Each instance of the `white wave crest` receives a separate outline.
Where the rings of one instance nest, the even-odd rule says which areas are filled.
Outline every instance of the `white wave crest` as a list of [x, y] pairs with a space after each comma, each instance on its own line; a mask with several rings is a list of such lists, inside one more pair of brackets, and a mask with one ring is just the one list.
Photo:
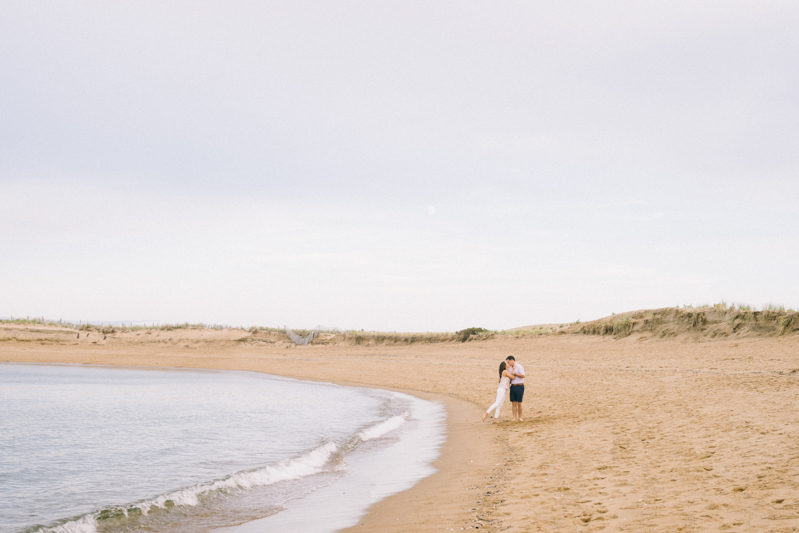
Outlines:
[[376, 425], [359, 432], [358, 436], [360, 437], [361, 441], [368, 441], [379, 437], [401, 426], [406, 420], [407, 413], [402, 414], [404, 415], [392, 417]]
[[36, 533], [97, 533], [97, 522], [93, 515], [85, 515], [79, 519], [49, 528], [41, 528], [36, 531]]
[[[263, 486], [316, 474], [321, 470], [338, 448], [336, 444], [331, 442], [323, 445], [298, 458], [248, 472], [240, 472], [225, 479], [205, 484], [200, 484], [181, 490], [159, 496], [132, 506], [141, 510], [142, 514], [147, 515], [154, 507], [165, 508], [168, 501], [177, 506], [195, 506], [199, 504], [199, 497], [204, 494], [220, 490], [248, 489], [254, 487]], [[35, 533], [97, 533], [96, 513], [83, 516], [79, 519], [49, 528], [45, 527], [38, 529]], [[129, 509], [121, 509], [127, 517]]]
[[185, 506], [195, 506], [199, 504], [199, 497], [204, 494], [220, 490], [245, 489], [273, 484], [278, 482], [296, 479], [318, 473], [336, 451], [338, 446], [331, 442], [323, 445], [298, 458], [272, 466], [268, 466], [257, 470], [237, 473], [225, 479], [206, 484], [199, 484], [188, 488], [163, 495], [136, 505], [145, 515], [154, 507], [165, 508], [167, 501], [171, 501], [174, 505]]

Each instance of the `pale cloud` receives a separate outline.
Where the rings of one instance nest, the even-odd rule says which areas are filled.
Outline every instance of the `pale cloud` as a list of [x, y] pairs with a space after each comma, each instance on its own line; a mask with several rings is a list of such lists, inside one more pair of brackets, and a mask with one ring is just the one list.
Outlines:
[[310, 325], [328, 323], [373, 329], [458, 329], [467, 325], [501, 327], [603, 316], [612, 311], [725, 298], [759, 305], [771, 300], [799, 306], [797, 287], [772, 272], [799, 268], [795, 222], [799, 213], [797, 76], [799, 5], [792, 2], [631, 2], [537, 3], [207, 2], [39, 4], [12, 1], [0, 15], [0, 66], [6, 74], [0, 88], [0, 219], [1, 275], [16, 282], [4, 287], [1, 314], [38, 314], [106, 319], [153, 317], [163, 320]]

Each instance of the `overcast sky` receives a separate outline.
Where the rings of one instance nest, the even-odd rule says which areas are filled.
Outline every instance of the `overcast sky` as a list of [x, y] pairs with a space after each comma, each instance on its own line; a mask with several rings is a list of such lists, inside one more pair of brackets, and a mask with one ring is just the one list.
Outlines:
[[330, 2], [52, 2], [4, 1], [0, 26], [0, 315], [303, 327], [319, 325], [398, 331], [442, 331], [474, 326], [499, 329], [538, 323], [582, 321], [633, 309], [726, 301], [799, 307], [799, 38], [799, 3], [793, 1], [577, 2], [552, 1]]

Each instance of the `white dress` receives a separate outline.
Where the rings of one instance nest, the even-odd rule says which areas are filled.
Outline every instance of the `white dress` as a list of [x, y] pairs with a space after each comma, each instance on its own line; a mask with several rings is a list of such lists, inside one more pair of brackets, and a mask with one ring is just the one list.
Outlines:
[[505, 400], [506, 392], [510, 386], [510, 378], [506, 376], [503, 376], [500, 381], [497, 391], [497, 395], [495, 403], [488, 408], [486, 412], [490, 414], [492, 410], [495, 410], [494, 418], [498, 418], [502, 406]]

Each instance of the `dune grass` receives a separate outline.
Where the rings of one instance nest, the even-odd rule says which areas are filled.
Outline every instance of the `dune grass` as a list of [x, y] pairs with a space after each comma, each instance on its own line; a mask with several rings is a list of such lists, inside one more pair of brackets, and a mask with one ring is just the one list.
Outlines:
[[[719, 308], [724, 309], [750, 311], [758, 311], [757, 307], [749, 304], [733, 302], [729, 303], [725, 300], [721, 300], [720, 302], [713, 304], [706, 303], [697, 305], [692, 304], [688, 304], [680, 306], [676, 306], [677, 308], [688, 309]], [[796, 312], [796, 310], [792, 308], [786, 308], [784, 304], [766, 303], [760, 309], [760, 311], [787, 312]]]
[[[359, 338], [366, 342], [375, 340], [420, 341], [440, 342], [444, 339], [454, 340], [464, 342], [472, 338], [486, 338], [492, 335], [523, 337], [555, 334], [567, 328], [579, 325], [583, 322], [579, 319], [573, 322], [508, 330], [491, 330], [480, 327], [472, 327], [453, 332], [438, 331], [408, 332], [329, 328], [325, 327], [292, 329], [299, 335], [305, 336], [316, 330], [323, 333]], [[80, 331], [99, 331], [105, 333], [111, 333], [150, 330], [164, 331], [183, 330], [215, 330], [236, 329], [255, 334], [261, 332], [286, 333], [285, 327], [252, 326], [248, 328], [223, 324], [197, 323], [153, 323], [87, 322], [81, 321], [77, 324], [37, 317], [25, 316], [0, 319], [0, 324], [10, 324], [26, 326], [54, 326], [68, 328]], [[759, 310], [754, 306], [745, 303], [721, 301], [714, 304], [705, 303], [676, 306], [676, 309], [715, 309], [738, 310], [756, 314]], [[768, 303], [760, 308], [759, 312], [786, 313], [796, 313], [797, 311], [782, 304]], [[630, 314], [623, 318], [618, 317], [613, 319], [613, 323], [622, 328], [630, 324]]]

